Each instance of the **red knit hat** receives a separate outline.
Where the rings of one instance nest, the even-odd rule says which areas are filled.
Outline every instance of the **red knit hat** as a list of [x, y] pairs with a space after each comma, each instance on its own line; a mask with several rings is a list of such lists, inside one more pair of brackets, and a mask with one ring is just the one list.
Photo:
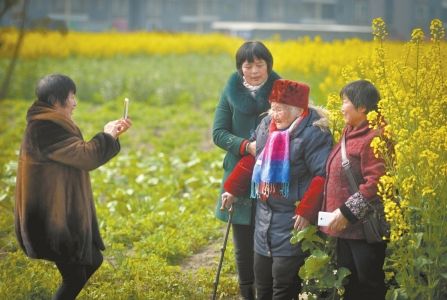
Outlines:
[[310, 87], [307, 84], [290, 80], [283, 79], [279, 79], [274, 82], [271, 93], [269, 99], [270, 102], [274, 102], [286, 104], [297, 107], [302, 108], [305, 110], [308, 108]]

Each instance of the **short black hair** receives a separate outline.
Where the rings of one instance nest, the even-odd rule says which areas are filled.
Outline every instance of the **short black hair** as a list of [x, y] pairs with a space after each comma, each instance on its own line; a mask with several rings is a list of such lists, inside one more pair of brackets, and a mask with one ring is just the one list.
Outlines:
[[344, 86], [340, 92], [340, 97], [346, 96], [353, 104], [355, 108], [364, 107], [366, 108], [366, 114], [371, 111], [377, 111], [378, 107], [378, 103], [380, 99], [380, 95], [376, 87], [370, 82], [366, 80], [357, 80], [351, 82]]
[[246, 61], [252, 63], [256, 59], [260, 59], [264, 60], [267, 64], [268, 71], [269, 75], [272, 70], [273, 66], [273, 57], [271, 53], [268, 49], [262, 42], [258, 41], [247, 41], [239, 48], [236, 54], [236, 67], [238, 72], [242, 77], [242, 64]]
[[69, 94], [71, 92], [75, 94], [76, 92], [76, 86], [73, 80], [69, 77], [65, 75], [61, 74], [51, 74], [47, 75], [40, 79], [36, 87], [35, 91], [38, 101], [42, 101], [52, 106], [54, 106], [57, 101], [64, 107]]

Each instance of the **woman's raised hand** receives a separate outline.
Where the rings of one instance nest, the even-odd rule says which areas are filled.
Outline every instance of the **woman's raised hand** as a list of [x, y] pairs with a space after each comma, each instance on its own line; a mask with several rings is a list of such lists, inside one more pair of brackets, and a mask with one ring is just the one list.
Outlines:
[[120, 135], [125, 132], [132, 126], [132, 121], [128, 118], [124, 119], [121, 119], [108, 122], [104, 127], [104, 132], [109, 134], [111, 135], [116, 139]]
[[132, 125], [132, 123], [130, 119], [128, 118], [124, 118], [117, 121], [117, 130], [118, 136], [127, 131]]

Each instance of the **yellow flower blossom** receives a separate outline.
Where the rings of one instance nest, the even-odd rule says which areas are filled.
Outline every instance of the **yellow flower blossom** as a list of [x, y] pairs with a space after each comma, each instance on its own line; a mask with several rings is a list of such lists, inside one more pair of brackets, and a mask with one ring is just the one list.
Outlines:
[[418, 28], [417, 28], [413, 30], [411, 36], [411, 41], [415, 43], [418, 43], [424, 40], [424, 33], [422, 29]]
[[442, 21], [439, 19], [434, 19], [433, 21], [432, 19], [430, 26], [431, 40], [436, 42], [437, 41], [441, 41], [445, 36], [445, 30], [443, 26]]
[[373, 35], [375, 40], [379, 40], [382, 41], [388, 34], [386, 29], [386, 25], [383, 19], [381, 18], [375, 18], [372, 23]]
[[424, 187], [426, 188], [423, 188], [422, 192], [422, 196], [436, 196], [436, 193], [433, 188], [429, 187]]

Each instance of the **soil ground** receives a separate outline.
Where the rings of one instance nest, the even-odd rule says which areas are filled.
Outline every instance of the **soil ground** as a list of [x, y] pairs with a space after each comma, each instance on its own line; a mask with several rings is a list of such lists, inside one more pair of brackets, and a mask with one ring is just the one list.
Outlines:
[[[186, 259], [181, 266], [184, 271], [193, 272], [200, 267], [208, 268], [213, 271], [213, 277], [217, 267], [218, 260], [220, 256], [221, 252], [220, 250], [222, 246], [223, 240], [223, 236], [224, 232], [223, 230], [222, 238], [215, 241], [205, 247], [199, 252]], [[305, 294], [301, 294], [299, 298], [301, 300], [306, 300], [307, 298]], [[231, 298], [236, 300], [239, 298]], [[230, 242], [231, 237], [229, 237]]]

